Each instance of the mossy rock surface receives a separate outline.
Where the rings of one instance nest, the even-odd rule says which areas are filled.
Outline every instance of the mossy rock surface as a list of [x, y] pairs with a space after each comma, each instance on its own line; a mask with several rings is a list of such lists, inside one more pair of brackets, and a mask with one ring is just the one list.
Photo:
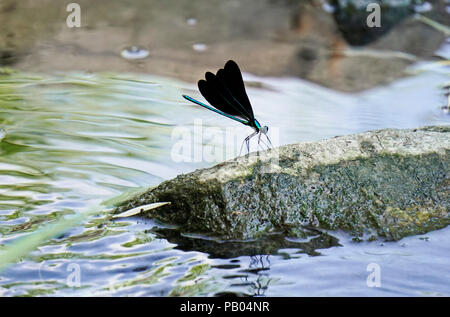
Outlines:
[[323, 141], [294, 144], [237, 158], [206, 169], [200, 169], [164, 182], [118, 207], [116, 213], [152, 202], [170, 201], [171, 205], [156, 209], [147, 215], [163, 222], [178, 225], [182, 231], [208, 234], [225, 239], [249, 239], [273, 232], [282, 232], [287, 235], [306, 236], [315, 228], [329, 230], [342, 229], [356, 236], [369, 234], [392, 240], [441, 228], [449, 224], [450, 185], [449, 170], [450, 126], [434, 126], [424, 128], [403, 130], [389, 129], [337, 137]]

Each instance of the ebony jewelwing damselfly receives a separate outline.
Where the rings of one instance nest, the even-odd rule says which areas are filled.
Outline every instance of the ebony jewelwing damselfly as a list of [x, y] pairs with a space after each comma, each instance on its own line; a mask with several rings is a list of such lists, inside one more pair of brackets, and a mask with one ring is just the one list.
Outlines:
[[244, 84], [241, 72], [237, 64], [233, 60], [229, 60], [225, 65], [223, 69], [219, 69], [215, 75], [210, 72], [205, 72], [205, 80], [198, 80], [198, 86], [199, 90], [203, 96], [212, 106], [207, 105], [186, 95], [183, 95], [184, 98], [196, 104], [236, 121], [253, 128], [254, 132], [251, 135], [247, 136], [241, 146], [240, 153], [245, 142], [248, 152], [250, 151], [249, 144], [251, 138], [258, 135], [258, 144], [260, 147], [260, 142], [264, 143], [268, 149], [269, 147], [265, 142], [260, 139], [263, 134], [272, 146], [271, 142], [267, 135], [268, 130], [268, 126], [262, 126], [254, 116], [251, 104], [247, 95]]

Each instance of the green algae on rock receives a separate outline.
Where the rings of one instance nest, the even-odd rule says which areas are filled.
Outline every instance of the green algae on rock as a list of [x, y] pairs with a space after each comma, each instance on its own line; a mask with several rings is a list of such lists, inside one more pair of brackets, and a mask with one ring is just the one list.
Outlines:
[[358, 237], [367, 233], [391, 240], [398, 240], [405, 236], [423, 233], [444, 227], [450, 223], [449, 210], [449, 167], [450, 127], [433, 127], [403, 130], [389, 129], [337, 137], [323, 141], [294, 144], [237, 158], [206, 169], [200, 169], [164, 182], [118, 207], [116, 212], [155, 202], [168, 201], [172, 204], [158, 209], [147, 215], [163, 222], [178, 225], [181, 231], [208, 234], [224, 239], [250, 239], [269, 233], [278, 232], [296, 236], [307, 236], [313, 228], [329, 230], [344, 230]]

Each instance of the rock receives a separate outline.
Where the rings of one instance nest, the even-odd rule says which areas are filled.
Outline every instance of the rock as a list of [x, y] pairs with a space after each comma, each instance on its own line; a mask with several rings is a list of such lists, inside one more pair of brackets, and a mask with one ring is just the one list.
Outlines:
[[163, 222], [178, 225], [181, 231], [207, 234], [224, 239], [251, 239], [266, 233], [281, 232], [287, 235], [304, 237], [314, 229], [344, 230], [356, 236], [362, 236], [366, 233], [392, 240], [441, 228], [449, 224], [449, 169], [450, 127], [434, 126], [410, 130], [387, 129], [353, 135], [337, 137], [323, 141], [294, 144], [237, 158], [206, 169], [200, 169], [164, 182], [118, 207], [116, 212], [159, 201], [170, 201], [171, 205], [156, 209], [150, 216]]
[[383, 37], [367, 46], [368, 49], [383, 51], [401, 52], [417, 57], [415, 58], [433, 59], [435, 52], [446, 39], [446, 33], [443, 32], [426, 24], [419, 19], [412, 17], [406, 19], [400, 23], [390, 32]]
[[[340, 30], [349, 44], [357, 46], [360, 45], [365, 45], [377, 39], [386, 33], [402, 20], [414, 13], [413, 6], [411, 1], [401, 1], [361, 0], [356, 1], [352, 0], [331, 0], [330, 2], [335, 8], [333, 15], [336, 22]], [[368, 16], [374, 9], [368, 9], [370, 4], [378, 4], [380, 12], [380, 27], [369, 27], [366, 20]]]
[[[306, 79], [333, 89], [350, 92], [359, 91], [391, 82], [396, 79], [407, 75], [406, 68], [421, 59], [434, 59], [435, 52], [445, 40], [447, 34], [441, 30], [434, 28], [415, 17], [412, 3], [407, 2], [399, 3], [383, 1], [381, 8], [381, 27], [367, 27], [366, 18], [371, 13], [366, 10], [368, 3], [374, 3], [373, 0], [352, 1], [337, 0], [330, 2], [334, 4], [335, 11], [331, 14], [324, 11], [317, 1], [311, 1], [301, 2], [291, 21], [291, 31], [294, 35], [290, 40], [297, 48], [289, 60], [289, 67], [286, 67], [286, 74]], [[438, 6], [433, 6], [433, 10], [424, 14], [434, 22], [438, 22], [442, 20], [437, 12]]]

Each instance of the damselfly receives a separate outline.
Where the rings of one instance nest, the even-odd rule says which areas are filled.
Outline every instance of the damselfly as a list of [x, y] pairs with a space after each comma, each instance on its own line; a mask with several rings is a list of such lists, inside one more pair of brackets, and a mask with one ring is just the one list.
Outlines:
[[238, 66], [232, 59], [225, 64], [224, 68], [217, 71], [216, 75], [210, 72], [206, 72], [205, 76], [205, 80], [198, 80], [198, 86], [199, 90], [203, 96], [212, 106], [207, 105], [186, 95], [183, 95], [184, 98], [196, 104], [236, 121], [255, 129], [253, 133], [246, 137], [241, 146], [240, 153], [242, 152], [242, 148], [245, 142], [248, 153], [250, 150], [250, 139], [258, 134], [258, 147], [261, 142], [270, 148], [261, 138], [263, 134], [267, 139], [271, 147], [271, 142], [267, 135], [268, 130], [268, 126], [262, 126], [254, 116], [251, 104], [247, 95], [244, 84], [241, 72]]

